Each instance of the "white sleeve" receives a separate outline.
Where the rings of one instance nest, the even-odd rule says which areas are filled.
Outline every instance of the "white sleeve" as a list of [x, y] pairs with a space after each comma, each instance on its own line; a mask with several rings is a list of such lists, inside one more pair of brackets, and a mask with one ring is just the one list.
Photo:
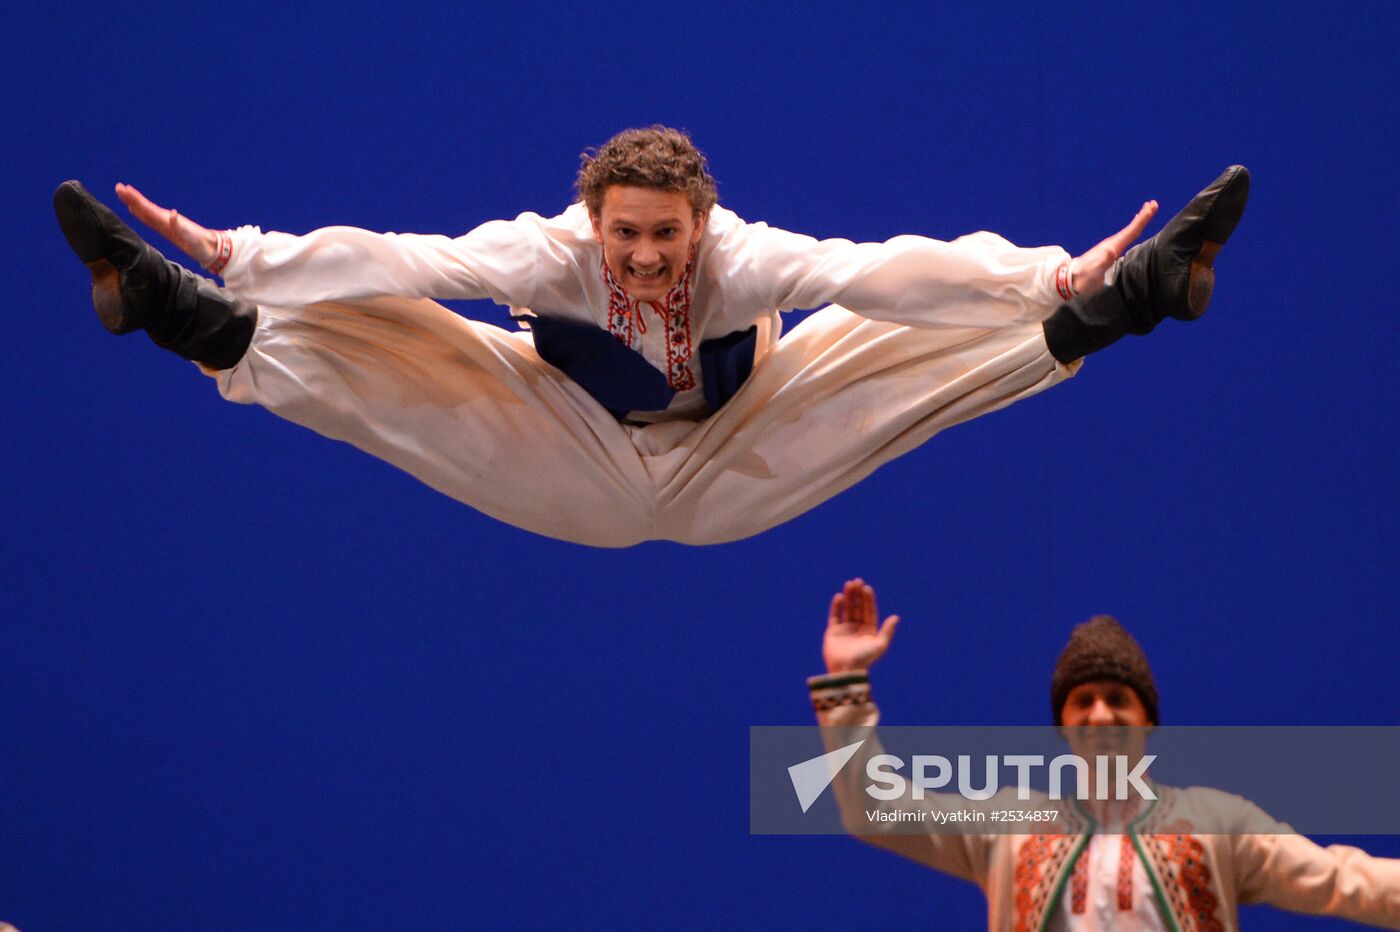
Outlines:
[[378, 233], [351, 227], [326, 227], [302, 236], [268, 232], [247, 225], [231, 232], [232, 254], [223, 276], [228, 287], [241, 297], [255, 302], [284, 306], [298, 306], [327, 300], [358, 299], [390, 295], [412, 298], [489, 299], [505, 305], [530, 306], [541, 279], [541, 264], [551, 252], [554, 266], [568, 264], [551, 246], [541, 218], [527, 213], [513, 221], [491, 221], [455, 239], [442, 235]]
[[737, 226], [720, 246], [729, 253], [731, 273], [738, 287], [754, 294], [765, 305], [785, 310], [835, 303], [866, 317], [920, 326], [981, 327], [1040, 322], [1062, 301], [1055, 289], [1055, 272], [1070, 256], [1059, 246], [1021, 248], [990, 232], [975, 233], [947, 242], [911, 235], [898, 236], [883, 243], [857, 243], [843, 239], [820, 240], [754, 223]]
[[1358, 848], [1342, 845], [1321, 846], [1294, 832], [1286, 824], [1278, 823], [1253, 804], [1238, 800], [1246, 813], [1240, 834], [1231, 837], [1240, 883], [1240, 902], [1263, 902], [1296, 912], [1337, 916], [1389, 928], [1400, 928], [1400, 860], [1372, 856]]
[[[817, 709], [817, 718], [828, 753], [857, 740], [863, 742], [852, 758], [833, 778], [832, 785], [846, 831], [858, 839], [924, 865], [986, 887], [994, 836], [968, 833], [909, 833], [901, 814], [925, 812], [931, 815], [948, 805], [961, 809], [983, 805], [942, 793], [926, 793], [922, 800], [915, 801], [908, 792], [896, 800], [880, 801], [865, 791], [867, 767], [872, 759], [885, 753], [878, 735], [879, 712], [866, 689], [841, 685], [846, 676], [829, 674], [810, 678], [807, 683]], [[871, 810], [894, 814], [890, 820], [871, 819]], [[917, 819], [918, 824], [933, 825], [933, 820]]]

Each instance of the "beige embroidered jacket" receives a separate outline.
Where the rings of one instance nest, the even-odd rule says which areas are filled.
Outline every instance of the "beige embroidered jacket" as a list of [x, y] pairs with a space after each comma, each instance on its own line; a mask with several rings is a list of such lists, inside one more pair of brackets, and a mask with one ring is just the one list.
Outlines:
[[[1400, 930], [1400, 860], [1373, 857], [1356, 848], [1338, 845], [1324, 848], [1292, 832], [1245, 799], [1208, 788], [1177, 789], [1154, 784], [1159, 799], [1126, 827], [1146, 871], [1168, 927], [1181, 932], [1215, 932], [1238, 929], [1238, 905], [1262, 902], [1300, 913], [1332, 915]], [[862, 840], [976, 884], [986, 893], [992, 932], [1039, 932], [1047, 927], [1078, 858], [1095, 827], [1085, 809], [1070, 808], [1042, 834], [906, 834], [909, 822], [872, 820], [867, 813], [877, 809], [910, 811], [912, 807], [940, 808], [939, 794], [928, 794], [923, 801], [880, 802], [866, 793], [865, 761], [884, 751], [874, 731], [832, 783], [847, 830]], [[865, 687], [823, 686], [823, 677], [811, 680], [820, 725], [872, 729], [880, 716]], [[825, 736], [831, 751], [850, 742], [850, 734], [830, 730]], [[1231, 834], [1198, 834], [1196, 826], [1232, 825]]]

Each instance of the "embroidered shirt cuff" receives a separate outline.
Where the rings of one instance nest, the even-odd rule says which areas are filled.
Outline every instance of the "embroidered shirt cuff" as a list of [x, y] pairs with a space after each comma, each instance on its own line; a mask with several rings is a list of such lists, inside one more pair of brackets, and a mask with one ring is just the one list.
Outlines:
[[814, 710], [819, 712], [846, 705], [863, 705], [871, 703], [871, 695], [868, 670], [855, 670], [837, 674], [828, 674], [810, 677], [807, 681]]
[[214, 254], [205, 268], [213, 275], [222, 276], [232, 256], [233, 250], [233, 242], [230, 231], [216, 231], [216, 244]]

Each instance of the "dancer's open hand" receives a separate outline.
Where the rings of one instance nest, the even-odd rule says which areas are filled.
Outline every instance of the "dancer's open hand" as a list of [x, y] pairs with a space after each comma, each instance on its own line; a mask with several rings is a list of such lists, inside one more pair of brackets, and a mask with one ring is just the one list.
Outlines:
[[208, 266], [213, 259], [217, 248], [217, 233], [198, 224], [173, 209], [159, 207], [131, 185], [117, 183], [116, 194], [138, 220], [162, 236], [202, 266]]
[[878, 616], [874, 591], [859, 578], [846, 582], [843, 591], [833, 597], [823, 644], [823, 657], [830, 673], [840, 673], [860, 669], [866, 669], [884, 654], [889, 645], [899, 620], [898, 616], [890, 616], [881, 624], [877, 624]]
[[1076, 293], [1086, 295], [1102, 289], [1104, 282], [1104, 277], [1113, 264], [1139, 237], [1158, 211], [1158, 201], [1151, 200], [1144, 203], [1130, 223], [1121, 230], [1105, 239], [1080, 256], [1073, 259], [1071, 265], [1072, 285]]

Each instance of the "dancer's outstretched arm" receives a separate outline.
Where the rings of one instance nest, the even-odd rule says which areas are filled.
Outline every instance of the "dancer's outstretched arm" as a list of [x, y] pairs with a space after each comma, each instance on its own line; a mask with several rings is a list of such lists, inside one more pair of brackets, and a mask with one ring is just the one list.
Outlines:
[[873, 587], [855, 578], [833, 597], [823, 640], [823, 656], [829, 673], [808, 680], [823, 737], [831, 752], [859, 737], [863, 745], [832, 782], [845, 827], [856, 837], [915, 861], [984, 885], [993, 836], [966, 834], [909, 834], [894, 827], [909, 824], [902, 819], [880, 820], [869, 817], [870, 809], [908, 814], [945, 808], [946, 803], [962, 809], [968, 800], [936, 793], [924, 794], [918, 801], [907, 795], [895, 800], [876, 800], [865, 791], [867, 762], [884, 752], [875, 727], [879, 716], [871, 697], [865, 671], [887, 651], [899, 621], [894, 615], [880, 622]]
[[1125, 226], [1074, 259], [1060, 246], [1022, 248], [991, 232], [975, 233], [947, 242], [917, 235], [900, 235], [884, 242], [858, 243], [839, 238], [821, 240], [757, 223], [743, 225], [723, 234], [716, 250], [729, 259], [731, 293], [754, 298], [753, 303], [782, 310], [818, 307], [831, 302], [870, 318], [918, 326], [993, 327], [1042, 321], [1061, 300], [1102, 289], [1105, 274], [1157, 215], [1157, 201], [1145, 201]]
[[133, 186], [120, 183], [116, 193], [138, 219], [215, 274], [220, 274], [241, 297], [265, 304], [297, 306], [328, 300], [356, 299], [390, 295], [409, 298], [489, 299], [506, 306], [531, 306], [539, 289], [573, 273], [566, 257], [547, 262], [552, 253], [544, 219], [529, 213], [513, 221], [490, 221], [461, 236], [379, 233], [346, 226], [326, 227], [301, 236], [242, 227], [226, 231], [211, 230], [173, 209], [158, 205]]

